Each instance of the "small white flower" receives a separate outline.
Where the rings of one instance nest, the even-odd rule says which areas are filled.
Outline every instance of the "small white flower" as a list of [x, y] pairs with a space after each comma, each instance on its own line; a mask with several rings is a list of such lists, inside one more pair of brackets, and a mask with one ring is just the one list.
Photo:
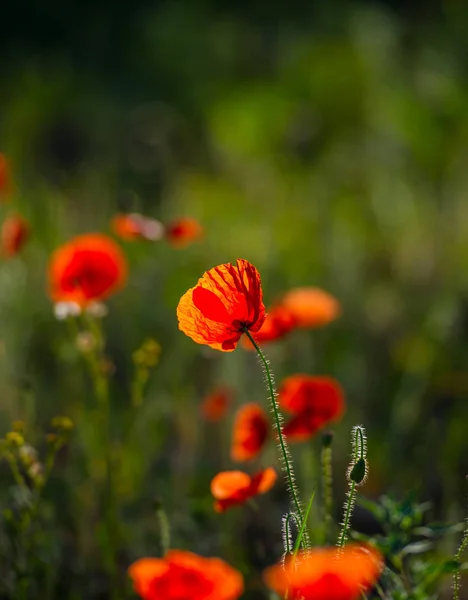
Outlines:
[[54, 306], [54, 311], [55, 317], [59, 320], [64, 320], [68, 318], [77, 316], [81, 314], [81, 308], [77, 303], [73, 302], [57, 302]]

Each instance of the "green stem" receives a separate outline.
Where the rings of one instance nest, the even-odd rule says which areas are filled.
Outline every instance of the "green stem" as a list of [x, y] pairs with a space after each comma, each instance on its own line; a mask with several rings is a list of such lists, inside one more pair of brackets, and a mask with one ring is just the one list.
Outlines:
[[[249, 331], [245, 329], [245, 333], [255, 349], [262, 363], [266, 377], [270, 396], [270, 401], [274, 416], [276, 429], [277, 430], [279, 443], [283, 461], [283, 466], [286, 476], [288, 488], [299, 522], [298, 526], [301, 530], [303, 526], [303, 516], [296, 486], [292, 461], [288, 449], [282, 430], [281, 418], [271, 371], [267, 360], [264, 354]], [[307, 535], [304, 535], [302, 542], [304, 548], [308, 546]]]
[[105, 519], [106, 541], [105, 554], [109, 573], [111, 596], [112, 600], [118, 600], [120, 596], [120, 588], [118, 578], [118, 568], [116, 554], [118, 547], [117, 532], [118, 522], [113, 473], [114, 469], [112, 453], [112, 444], [110, 422], [110, 398], [108, 377], [103, 368], [105, 342], [101, 328], [95, 319], [83, 314], [85, 324], [95, 339], [95, 346], [84, 354], [93, 384], [103, 433], [102, 442], [105, 459], [105, 489], [103, 501]]
[[325, 534], [324, 532], [325, 543], [330, 543], [331, 530], [333, 521], [332, 516], [333, 505], [332, 484], [332, 452], [331, 447], [322, 446], [321, 455], [323, 500]]
[[[459, 564], [461, 559], [462, 554], [468, 546], [468, 519], [467, 519], [465, 528], [463, 533], [463, 537], [461, 543], [455, 556], [455, 559]], [[453, 586], [453, 600], [459, 600], [460, 586], [460, 567], [458, 567], [454, 575]]]
[[159, 532], [160, 538], [160, 544], [161, 552], [163, 557], [166, 555], [170, 548], [170, 542], [171, 532], [169, 520], [165, 511], [161, 503], [158, 501], [156, 508], [156, 515], [158, 523]]
[[355, 500], [356, 482], [352, 481], [349, 489], [348, 496], [346, 503], [346, 511], [340, 536], [338, 546], [341, 549], [343, 549], [346, 541], [348, 528], [349, 528], [350, 519]]
[[346, 541], [352, 512], [354, 508], [357, 483], [351, 479], [353, 476], [353, 467], [355, 466], [359, 459], [365, 460], [365, 446], [364, 435], [361, 426], [356, 426], [354, 430], [354, 451], [353, 462], [350, 466], [349, 472], [351, 475], [350, 480], [350, 485], [345, 503], [345, 515], [337, 544], [339, 549], [343, 549]]

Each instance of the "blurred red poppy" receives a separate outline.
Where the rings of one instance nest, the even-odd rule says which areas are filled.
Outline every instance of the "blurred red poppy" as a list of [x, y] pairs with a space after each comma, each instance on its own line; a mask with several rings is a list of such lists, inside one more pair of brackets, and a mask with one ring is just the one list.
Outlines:
[[299, 555], [296, 561], [290, 560], [285, 564], [281, 563], [267, 569], [263, 575], [267, 586], [282, 597], [286, 597], [290, 600], [355, 600], [359, 598], [361, 593], [372, 588], [376, 582], [383, 568], [383, 558], [377, 550], [369, 546], [354, 544], [349, 544], [342, 551], [335, 548], [317, 548]]
[[162, 558], [142, 558], [133, 563], [128, 569], [128, 573], [133, 582], [136, 593], [144, 600], [237, 600], [243, 592], [244, 587], [242, 575], [223, 560], [216, 558], [206, 558], [187, 551], [177, 550], [171, 550]]
[[11, 189], [11, 185], [10, 172], [8, 162], [4, 154], [0, 153], [0, 201], [4, 201], [7, 200]]
[[22, 248], [29, 237], [30, 233], [30, 227], [26, 220], [20, 214], [10, 214], [4, 221], [1, 230], [1, 255], [4, 257], [9, 258], [14, 256], [19, 253]]
[[230, 351], [235, 349], [240, 338], [245, 331], [257, 332], [261, 327], [265, 318], [265, 308], [263, 304], [260, 276], [256, 268], [245, 259], [237, 259], [236, 265], [228, 263], [217, 266], [206, 272], [194, 288], [189, 289], [180, 299], [177, 311], [179, 329], [199, 344], [205, 344], [217, 350]]
[[338, 420], [343, 414], [345, 405], [343, 391], [337, 381], [330, 377], [296, 374], [285, 379], [279, 389], [278, 401], [283, 410], [295, 414], [284, 426], [283, 431], [290, 441], [300, 441], [308, 439], [329, 423]]
[[165, 233], [165, 229], [162, 223], [158, 220], [149, 218], [137, 213], [129, 214], [118, 214], [114, 216], [111, 222], [111, 228], [114, 233], [121, 238], [127, 241], [144, 240], [153, 241], [157, 241], [163, 238]]
[[251, 476], [241, 471], [235, 470], [219, 472], [213, 479], [211, 483], [211, 492], [215, 500], [214, 508], [218, 512], [223, 512], [233, 506], [244, 504], [249, 499], [259, 494], [263, 494], [269, 491], [273, 486], [277, 479], [277, 473], [271, 466]]
[[203, 236], [203, 229], [199, 222], [195, 219], [190, 217], [182, 217], [167, 225], [166, 230], [166, 236], [170, 244], [175, 247], [180, 248], [186, 247], [193, 242], [199, 239]]
[[[252, 335], [259, 345], [282, 338], [294, 328], [295, 324], [295, 319], [293, 314], [286, 308], [279, 305], [273, 307], [267, 312], [264, 323], [258, 332]], [[246, 349], [254, 350], [254, 347], [247, 337], [242, 337], [242, 346]]]
[[233, 427], [233, 436], [231, 450], [231, 457], [233, 461], [241, 462], [251, 460], [257, 457], [261, 451], [268, 437], [270, 429], [270, 422], [264, 410], [260, 405], [253, 403], [242, 405], [237, 412]]
[[99, 233], [91, 233], [78, 236], [56, 249], [50, 258], [48, 272], [49, 292], [52, 299], [56, 302], [72, 302], [83, 308], [93, 301], [103, 300], [116, 291], [123, 287], [127, 279], [127, 261], [121, 249], [111, 238]]
[[201, 409], [202, 414], [207, 421], [218, 422], [225, 416], [231, 399], [231, 393], [229, 389], [223, 386], [220, 386], [211, 392], [202, 402]]
[[339, 315], [341, 310], [338, 301], [330, 294], [321, 289], [312, 287], [299, 287], [292, 289], [281, 297], [279, 305], [289, 312], [294, 319], [296, 327], [301, 327], [305, 328], [322, 326], [327, 324], [336, 319]]

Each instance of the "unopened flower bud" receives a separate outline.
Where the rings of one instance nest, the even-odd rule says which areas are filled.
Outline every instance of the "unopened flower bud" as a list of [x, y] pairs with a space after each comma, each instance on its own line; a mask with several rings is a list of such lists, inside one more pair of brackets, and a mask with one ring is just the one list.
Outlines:
[[333, 442], [334, 432], [330, 430], [325, 432], [322, 435], [322, 446], [325, 448], [329, 448]]
[[349, 474], [349, 479], [357, 484], [363, 483], [367, 475], [367, 464], [365, 459], [361, 457], [354, 465], [351, 470]]

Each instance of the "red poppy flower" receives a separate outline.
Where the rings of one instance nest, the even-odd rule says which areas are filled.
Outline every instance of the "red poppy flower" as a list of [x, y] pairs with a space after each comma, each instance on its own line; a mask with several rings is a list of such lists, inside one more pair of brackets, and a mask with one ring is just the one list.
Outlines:
[[300, 287], [292, 289], [283, 296], [280, 301], [280, 305], [292, 315], [295, 321], [295, 326], [305, 328], [322, 326], [327, 324], [336, 319], [340, 313], [340, 306], [337, 300], [333, 296], [321, 289], [312, 287]]
[[383, 567], [382, 557], [377, 550], [368, 546], [353, 544], [349, 544], [342, 551], [335, 548], [320, 548], [309, 551], [300, 555], [296, 561], [291, 560], [269, 568], [264, 572], [264, 578], [268, 587], [273, 590], [283, 598], [287, 596], [288, 600], [355, 600], [360, 597], [361, 591], [369, 590], [376, 582]]
[[240, 462], [251, 460], [258, 456], [262, 449], [268, 437], [270, 429], [270, 422], [264, 410], [260, 405], [254, 403], [250, 403], [241, 407], [237, 412], [233, 428], [233, 437], [231, 451], [231, 456], [232, 460]]
[[231, 397], [230, 391], [225, 387], [218, 387], [202, 401], [201, 411], [205, 419], [209, 421], [216, 422], [220, 421], [225, 415], [229, 405]]
[[199, 222], [193, 218], [188, 217], [184, 217], [176, 220], [169, 224], [166, 229], [166, 236], [170, 244], [175, 247], [180, 248], [186, 247], [191, 243], [201, 238], [203, 234], [203, 229]]
[[138, 239], [152, 241], [157, 241], [163, 238], [165, 231], [163, 224], [158, 220], [148, 218], [136, 213], [129, 214], [118, 214], [114, 216], [111, 222], [111, 228], [114, 233], [121, 238], [128, 241], [133, 241]]
[[6, 200], [10, 191], [11, 186], [10, 173], [8, 163], [6, 158], [4, 154], [0, 153], [0, 200]]
[[[259, 331], [252, 336], [259, 345], [282, 338], [294, 328], [295, 324], [295, 319], [293, 314], [286, 308], [280, 305], [272, 307], [267, 313], [265, 320]], [[242, 338], [242, 346], [246, 349], [254, 349], [253, 345], [247, 337]]]
[[138, 560], [129, 567], [128, 573], [133, 582], [135, 590], [143, 600], [237, 600], [243, 592], [244, 587], [242, 575], [223, 560], [216, 558], [206, 558], [187, 551], [177, 550], [171, 550], [162, 558], [143, 558]]
[[211, 492], [215, 500], [214, 508], [218, 512], [223, 512], [233, 506], [243, 504], [249, 499], [259, 494], [263, 494], [269, 491], [273, 486], [277, 479], [277, 472], [271, 467], [270, 467], [251, 476], [241, 471], [236, 470], [220, 472], [213, 479], [211, 483]]
[[256, 268], [246, 260], [238, 259], [235, 266], [230, 263], [220, 265], [206, 272], [195, 287], [188, 290], [180, 299], [177, 311], [179, 329], [199, 344], [205, 344], [217, 350], [233, 351], [245, 330], [256, 333], [261, 327], [265, 318], [265, 308], [263, 304], [260, 276]]
[[29, 237], [30, 229], [29, 225], [25, 219], [19, 214], [11, 214], [4, 220], [1, 230], [1, 254], [7, 258], [12, 257], [20, 251]]
[[285, 379], [280, 386], [278, 400], [281, 407], [287, 412], [295, 413], [292, 419], [284, 425], [283, 432], [290, 441], [301, 441], [309, 438], [330, 422], [339, 419], [344, 411], [344, 399], [343, 392], [338, 382], [331, 378], [297, 374]]
[[50, 259], [48, 272], [50, 295], [55, 302], [73, 302], [83, 308], [93, 301], [103, 300], [123, 286], [127, 278], [127, 264], [125, 256], [117, 244], [111, 238], [99, 233], [91, 233], [78, 236], [56, 249]]

